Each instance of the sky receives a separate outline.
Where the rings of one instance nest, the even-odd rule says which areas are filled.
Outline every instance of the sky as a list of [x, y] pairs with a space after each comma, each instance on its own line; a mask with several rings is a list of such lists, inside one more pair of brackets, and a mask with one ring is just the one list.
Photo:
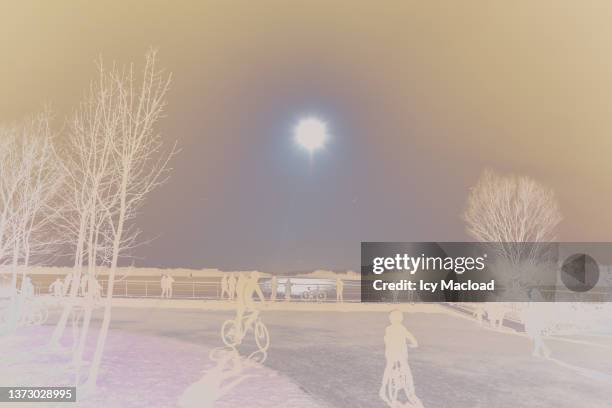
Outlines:
[[[12, 122], [51, 103], [59, 130], [95, 75], [95, 61], [100, 55], [107, 61], [141, 63], [149, 46], [159, 49], [159, 64], [174, 74], [165, 117], [158, 128], [170, 144], [177, 140], [181, 151], [174, 161], [171, 179], [150, 196], [137, 223], [152, 243], [135, 250], [135, 265], [243, 270], [288, 271], [323, 269], [358, 269], [360, 241], [460, 241], [468, 239], [461, 216], [469, 190], [484, 168], [531, 176], [556, 191], [564, 218], [557, 235], [564, 241], [612, 241], [612, 188], [609, 179], [612, 168], [612, 3], [603, 1], [432, 2], [308, 1], [128, 2], [23, 2], [0, 5], [0, 122]], [[292, 140], [292, 129], [300, 118], [313, 115], [327, 122], [331, 136], [328, 144], [312, 158]]]

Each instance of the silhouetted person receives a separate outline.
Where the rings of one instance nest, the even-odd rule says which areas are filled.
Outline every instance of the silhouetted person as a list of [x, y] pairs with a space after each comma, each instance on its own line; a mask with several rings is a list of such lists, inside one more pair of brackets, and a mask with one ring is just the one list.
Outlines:
[[[394, 310], [389, 315], [389, 319], [391, 323], [385, 330], [385, 334], [384, 338], [386, 363], [379, 395], [388, 406], [393, 408], [400, 406], [423, 407], [422, 403], [416, 395], [414, 385], [412, 374], [408, 362], [408, 347], [414, 348], [418, 346], [417, 340], [406, 328], [402, 323], [403, 319], [403, 313], [398, 310]], [[400, 391], [403, 391], [407, 400], [407, 404], [401, 404], [399, 399]], [[395, 386], [390, 386], [392, 382]]]
[[340, 277], [338, 277], [336, 281], [336, 298], [337, 302], [343, 302], [343, 295], [344, 287], [344, 283]]
[[174, 278], [168, 275], [166, 276], [167, 288], [167, 298], [172, 298], [173, 294], [173, 283], [175, 282]]
[[162, 291], [161, 297], [164, 298], [168, 298], [172, 297], [172, 284], [175, 280], [168, 275], [164, 274], [162, 278], [160, 283]]
[[238, 303], [240, 303], [242, 299], [245, 286], [247, 278], [246, 277], [244, 273], [239, 273], [236, 281], [235, 292], [235, 297]]
[[62, 297], [63, 295], [63, 283], [61, 279], [60, 278], [56, 278], [56, 279], [49, 287], [49, 292], [53, 294], [54, 297]]
[[270, 299], [272, 302], [276, 301], [278, 286], [277, 277], [275, 276], [274, 275], [271, 279], [271, 292]]
[[476, 304], [474, 309], [473, 316], [476, 318], [480, 325], [484, 324], [483, 323], [484, 316], [485, 312], [484, 307], [482, 304]]
[[166, 277], [166, 275], [162, 273], [160, 281], [161, 294], [161, 298], [165, 298], [167, 290]]
[[241, 331], [241, 336], [244, 336], [251, 327], [253, 322], [257, 319], [259, 312], [255, 306], [254, 299], [254, 295], [258, 296], [262, 304], [265, 302], [265, 298], [258, 283], [260, 274], [256, 271], [253, 271], [248, 278], [241, 274], [237, 287], [237, 301], [238, 305], [237, 309], [236, 322], [240, 323], [245, 313], [249, 314]]
[[237, 281], [235, 275], [236, 274], [231, 273], [228, 279], [228, 284], [229, 298], [230, 300], [234, 300], [236, 295], [236, 289]]
[[501, 329], [503, 326], [504, 319], [506, 311], [505, 305], [501, 303], [496, 303], [488, 303], [485, 307], [489, 321], [492, 326], [497, 329]]
[[288, 278], [285, 283], [285, 301], [290, 301], [291, 299], [292, 284], [291, 279]]
[[230, 296], [228, 282], [228, 274], [224, 273], [221, 279], [221, 293], [220, 298], [223, 299], [227, 296], [228, 299], [230, 299]]
[[30, 277], [25, 277], [21, 285], [21, 295], [20, 300], [22, 307], [22, 317], [24, 317], [29, 320], [31, 316], [30, 314], [32, 309], [32, 303], [34, 296], [34, 287]]
[[74, 274], [75, 273], [71, 272], [67, 274], [64, 279], [63, 292], [64, 290], [63, 294], [66, 295], [68, 294], [70, 290], [70, 286], [73, 280]]
[[86, 292], [87, 292], [88, 274], [83, 274], [81, 278], [79, 290], [79, 292], [81, 296], [85, 296]]
[[98, 281], [98, 280], [93, 277], [90, 277], [88, 284], [88, 289], [91, 293], [91, 296], [94, 302], [99, 302], [101, 299], [102, 291], [102, 287]]
[[30, 277], [25, 277], [25, 278], [22, 284], [22, 295], [27, 299], [33, 298], [35, 294], [34, 291], [34, 287], [33, 285]]
[[546, 312], [546, 304], [538, 303], [529, 303], [522, 313], [522, 317], [525, 327], [525, 331], [533, 343], [532, 356], [537, 357], [549, 358], [551, 354], [551, 350], [545, 344], [542, 337], [549, 324]]

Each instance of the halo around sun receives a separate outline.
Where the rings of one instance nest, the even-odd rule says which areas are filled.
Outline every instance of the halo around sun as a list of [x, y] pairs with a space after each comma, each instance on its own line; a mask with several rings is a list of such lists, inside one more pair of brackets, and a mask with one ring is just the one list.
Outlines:
[[299, 121], [294, 130], [295, 139], [298, 144], [311, 152], [319, 148], [323, 147], [328, 137], [326, 123], [316, 118], [311, 117]]

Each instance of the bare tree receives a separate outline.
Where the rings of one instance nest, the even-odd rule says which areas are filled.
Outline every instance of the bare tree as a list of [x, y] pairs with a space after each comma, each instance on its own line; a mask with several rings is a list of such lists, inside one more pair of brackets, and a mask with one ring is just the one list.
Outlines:
[[38, 262], [50, 256], [55, 249], [56, 240], [51, 233], [53, 224], [57, 218], [57, 211], [55, 207], [56, 194], [62, 182], [62, 178], [53, 146], [55, 137], [50, 126], [50, 113], [46, 111], [29, 119], [24, 124], [19, 142], [22, 179], [18, 191], [18, 218], [17, 225], [21, 241], [22, 261], [25, 271], [35, 258]]
[[515, 263], [526, 257], [534, 256], [537, 251], [535, 245], [525, 245], [521, 243], [541, 243], [554, 240], [556, 228], [562, 219], [559, 207], [554, 192], [529, 177], [521, 176], [501, 176], [490, 170], [485, 170], [476, 185], [470, 192], [463, 218], [467, 225], [467, 232], [478, 241], [493, 243], [498, 243], [497, 247], [503, 256], [511, 263]]
[[[14, 227], [17, 210], [18, 194], [18, 190], [23, 178], [17, 152], [18, 130], [17, 126], [13, 125], [0, 128], [0, 263], [4, 265], [10, 263], [11, 259], [10, 254], [13, 252], [17, 238], [14, 233], [17, 230]], [[16, 291], [16, 279], [15, 270], [13, 270], [13, 287]]]
[[[118, 124], [118, 113], [116, 87], [101, 61], [98, 66], [98, 79], [92, 82], [82, 102], [69, 122], [66, 143], [61, 154], [62, 158], [61, 162], [65, 180], [63, 195], [61, 228], [63, 235], [67, 237], [67, 242], [73, 249], [74, 259], [69, 298], [65, 305], [50, 342], [53, 347], [58, 346], [69, 317], [78, 301], [77, 297], [84, 266], [87, 262], [86, 274], [94, 277], [96, 268], [96, 254], [100, 231], [106, 221], [106, 216], [100, 203], [109, 187], [112, 176], [111, 148], [113, 144], [112, 139], [117, 136]], [[86, 302], [86, 317], [83, 321], [90, 322], [87, 318], [91, 313], [91, 302]], [[75, 350], [75, 360], [80, 360], [76, 345], [73, 345]], [[88, 330], [83, 330], [84, 337]]]
[[[97, 203], [105, 217], [106, 228], [100, 230], [112, 248], [110, 260], [107, 289], [104, 305], [104, 316], [86, 386], [93, 388], [96, 384], [99, 369], [111, 319], [111, 309], [115, 278], [119, 260], [126, 250], [133, 245], [138, 232], [133, 226], [134, 218], [150, 192], [165, 181], [169, 171], [168, 162], [175, 152], [175, 145], [166, 150], [163, 138], [155, 128], [163, 113], [166, 94], [172, 77], [156, 67], [156, 52], [152, 50], [147, 53], [145, 65], [141, 76], [135, 75], [133, 65], [121, 70], [114, 68], [107, 73], [107, 77], [111, 82], [113, 101], [113, 126], [106, 126], [105, 140], [110, 144], [111, 172], [102, 189], [98, 190]], [[114, 126], [114, 118], [118, 118], [118, 126]]]
[[22, 267], [22, 294], [28, 268], [33, 261], [41, 262], [47, 256], [52, 253], [52, 238], [49, 232], [55, 216], [52, 203], [61, 180], [58, 176], [53, 146], [54, 137], [50, 127], [50, 114], [48, 110], [40, 114], [29, 118], [17, 125], [1, 129], [0, 134], [0, 262], [5, 265], [10, 260], [12, 272], [12, 297], [10, 319], [10, 328], [14, 330], [21, 311], [16, 307], [17, 281], [17, 268]]

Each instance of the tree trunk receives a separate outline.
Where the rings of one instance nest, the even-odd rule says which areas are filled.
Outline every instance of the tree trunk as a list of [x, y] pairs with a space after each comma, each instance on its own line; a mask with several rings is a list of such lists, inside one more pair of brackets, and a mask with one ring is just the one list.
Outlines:
[[104, 309], [104, 315], [102, 325], [98, 336], [95, 353], [91, 365], [89, 375], [87, 382], [87, 388], [94, 389], [96, 385], [106, 340], [107, 338], [111, 319], [112, 307], [112, 301], [114, 286], [114, 280], [116, 272], [126, 212], [126, 200], [127, 180], [125, 174], [122, 181], [121, 196], [121, 200], [117, 230], [114, 237], [113, 248], [113, 254], [108, 279], [107, 291]]
[[82, 325], [79, 342], [73, 353], [73, 361], [76, 367], [75, 387], [80, 384], [80, 372], [83, 359], [83, 355], [91, 321], [93, 308], [93, 299], [90, 288], [90, 280], [94, 277], [97, 257], [97, 250], [96, 246], [98, 229], [95, 224], [95, 213], [96, 209], [93, 205], [90, 214], [89, 224], [88, 253], [88, 265], [87, 278], [84, 296], [84, 304], [85, 312], [83, 316]]
[[[70, 299], [68, 300], [64, 299], [64, 306], [59, 320], [52, 335], [49, 345], [53, 348], [59, 347], [59, 341], [63, 335], [69, 316], [72, 311], [72, 307], [77, 295], [76, 288], [78, 287], [73, 283], [71, 283], [70, 294]], [[81, 220], [79, 234], [75, 256], [75, 260], [73, 270], [73, 280], [80, 280], [82, 264], [82, 256], [84, 243], [85, 227], [85, 220], [83, 216]]]

